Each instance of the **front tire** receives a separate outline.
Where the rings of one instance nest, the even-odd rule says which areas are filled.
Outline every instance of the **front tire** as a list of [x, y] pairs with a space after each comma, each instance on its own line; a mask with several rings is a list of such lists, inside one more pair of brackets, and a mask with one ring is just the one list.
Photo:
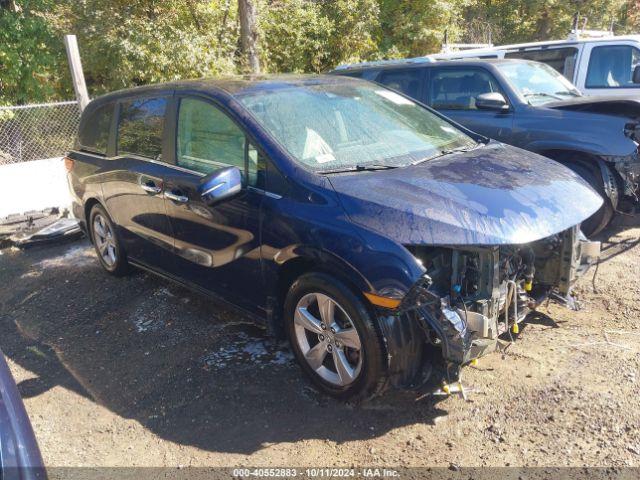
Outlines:
[[571, 161], [564, 164], [585, 180], [592, 188], [598, 192], [603, 199], [603, 204], [594, 214], [582, 222], [581, 229], [585, 236], [590, 238], [599, 233], [607, 227], [613, 217], [615, 211], [610, 199], [605, 192], [602, 176], [591, 168], [579, 162]]
[[342, 282], [326, 274], [313, 272], [302, 275], [292, 284], [286, 298], [284, 312], [285, 327], [294, 353], [303, 371], [322, 392], [337, 398], [359, 401], [373, 395], [384, 383], [383, 347], [371, 316], [363, 301]]
[[116, 276], [123, 276], [129, 272], [129, 266], [125, 252], [116, 230], [115, 225], [104, 208], [100, 205], [95, 205], [92, 209], [89, 218], [89, 226], [91, 233], [91, 238], [101, 266], [109, 273]]

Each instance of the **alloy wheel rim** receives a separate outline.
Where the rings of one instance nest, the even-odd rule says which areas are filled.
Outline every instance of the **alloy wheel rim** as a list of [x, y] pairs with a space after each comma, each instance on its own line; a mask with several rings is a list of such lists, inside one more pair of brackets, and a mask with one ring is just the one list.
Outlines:
[[94, 237], [97, 249], [105, 264], [111, 267], [116, 263], [117, 259], [116, 246], [113, 232], [109, 224], [102, 215], [99, 214], [94, 217], [93, 225]]
[[297, 303], [294, 315], [294, 321], [295, 339], [306, 362], [322, 379], [334, 385], [342, 387], [352, 384], [358, 377], [362, 368], [363, 356], [361, 339], [354, 325], [346, 311], [333, 299], [325, 294], [315, 292], [304, 295]]

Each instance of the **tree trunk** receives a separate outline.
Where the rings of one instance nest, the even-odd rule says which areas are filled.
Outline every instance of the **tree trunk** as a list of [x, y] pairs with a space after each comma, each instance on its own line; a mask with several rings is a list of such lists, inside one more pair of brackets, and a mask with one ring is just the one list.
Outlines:
[[256, 21], [256, 9], [253, 0], [238, 0], [238, 11], [240, 22], [240, 27], [241, 47], [247, 61], [250, 72], [255, 74], [260, 73], [260, 63], [257, 50], [258, 36]]

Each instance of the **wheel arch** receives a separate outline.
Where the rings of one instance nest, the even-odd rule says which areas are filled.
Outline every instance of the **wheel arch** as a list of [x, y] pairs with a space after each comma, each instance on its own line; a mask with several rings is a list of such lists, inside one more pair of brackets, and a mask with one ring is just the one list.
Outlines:
[[90, 226], [90, 218], [91, 211], [95, 205], [101, 205], [104, 209], [104, 205], [95, 197], [91, 197], [85, 201], [84, 206], [84, 220], [86, 227], [86, 232], [88, 237], [91, 242], [93, 242], [92, 233]]
[[603, 160], [597, 155], [587, 152], [574, 149], [567, 149], [552, 148], [536, 152], [552, 159], [566, 166], [569, 163], [577, 163], [589, 169], [595, 175], [602, 180], [605, 194], [615, 207], [618, 202], [621, 183], [621, 179], [617, 173]]
[[313, 272], [323, 273], [339, 280], [352, 290], [352, 292], [362, 299], [365, 304], [370, 308], [370, 304], [362, 292], [373, 289], [369, 283], [360, 272], [347, 262], [334, 254], [317, 248], [300, 246], [295, 249], [295, 255], [277, 267], [275, 289], [271, 291], [275, 302], [273, 315], [276, 327], [280, 328], [282, 323], [283, 311], [286, 296], [291, 286], [295, 280], [306, 273]]

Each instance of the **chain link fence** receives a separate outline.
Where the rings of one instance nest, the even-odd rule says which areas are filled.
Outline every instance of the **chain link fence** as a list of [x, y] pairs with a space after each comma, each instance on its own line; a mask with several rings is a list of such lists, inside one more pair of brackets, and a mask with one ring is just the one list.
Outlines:
[[72, 146], [77, 132], [80, 116], [80, 110], [77, 101], [63, 102], [17, 106], [0, 107], [0, 165], [59, 157], [63, 156]]

